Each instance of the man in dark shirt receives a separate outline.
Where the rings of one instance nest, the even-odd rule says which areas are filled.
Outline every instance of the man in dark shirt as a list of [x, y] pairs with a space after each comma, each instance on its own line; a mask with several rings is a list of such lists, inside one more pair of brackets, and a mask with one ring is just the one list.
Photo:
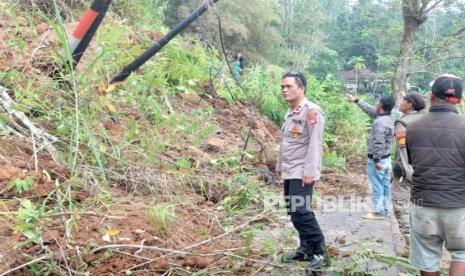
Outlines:
[[440, 262], [444, 245], [451, 252], [452, 258], [449, 275], [456, 276], [465, 276], [465, 118], [457, 113], [455, 106], [462, 100], [462, 80], [453, 75], [447, 74], [439, 77], [434, 81], [430, 98], [431, 106], [429, 113], [407, 126], [406, 143], [409, 159], [413, 169], [410, 218], [411, 229], [410, 234], [410, 262], [421, 271], [421, 275], [439, 276]]

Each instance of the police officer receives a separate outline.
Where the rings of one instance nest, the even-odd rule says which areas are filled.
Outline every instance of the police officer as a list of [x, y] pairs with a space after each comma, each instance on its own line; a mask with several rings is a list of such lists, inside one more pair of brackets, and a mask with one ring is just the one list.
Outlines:
[[[392, 200], [394, 213], [398, 221], [401, 232], [406, 237], [407, 245], [408, 245], [410, 229], [409, 228], [409, 206], [411, 182], [413, 171], [408, 159], [408, 154], [406, 146], [406, 138], [405, 140], [407, 126], [421, 118], [419, 111], [425, 108], [426, 104], [422, 95], [415, 92], [407, 94], [399, 104], [399, 111], [405, 114], [395, 122], [395, 134], [397, 147], [395, 163], [393, 169], [392, 194]], [[397, 248], [396, 251], [401, 256], [408, 257], [409, 252], [408, 247], [404, 248]]]
[[285, 253], [282, 257], [282, 262], [299, 261], [310, 261], [309, 268], [316, 269], [320, 267], [324, 256], [325, 240], [319, 225], [311, 208], [311, 202], [314, 182], [320, 179], [320, 173], [322, 165], [322, 151], [324, 124], [324, 118], [320, 107], [305, 98], [306, 80], [302, 73], [290, 71], [282, 77], [281, 88], [284, 99], [288, 102], [290, 107], [284, 118], [283, 131], [283, 137], [277, 163], [276, 171], [281, 174], [284, 184], [284, 193], [289, 215], [294, 226], [299, 233], [300, 245], [296, 251]]

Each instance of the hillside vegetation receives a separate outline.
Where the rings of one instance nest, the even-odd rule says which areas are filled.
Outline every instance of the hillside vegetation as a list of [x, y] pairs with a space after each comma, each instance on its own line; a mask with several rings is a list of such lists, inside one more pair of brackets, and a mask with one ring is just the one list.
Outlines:
[[[18, 1], [2, 0], [0, 4], [0, 83], [14, 103], [12, 110], [24, 113], [34, 125], [57, 139], [51, 151], [28, 134], [18, 135], [15, 124], [5, 111], [0, 114], [0, 182], [0, 271], [34, 275], [77, 274], [90, 273], [96, 275], [143, 273], [209, 275], [213, 273], [247, 274], [284, 267], [273, 261], [283, 248], [268, 234], [270, 228], [276, 227], [276, 213], [264, 203], [267, 198], [279, 196], [279, 182], [274, 172], [282, 118], [288, 107], [281, 97], [279, 85], [282, 74], [289, 69], [267, 62], [250, 62], [240, 82], [242, 90], [231, 76], [222, 49], [209, 45], [203, 34], [187, 33], [176, 38], [121, 85], [111, 90], [106, 88], [110, 79], [169, 29], [164, 24], [161, 2], [140, 0], [116, 1], [106, 16], [90, 46], [76, 70], [69, 69], [69, 55], [63, 54], [66, 47], [66, 33], [70, 33], [87, 6], [89, 1]], [[362, 162], [369, 119], [345, 101], [342, 84], [332, 76], [321, 78], [308, 74], [308, 98], [322, 106], [326, 116], [324, 175], [318, 194], [366, 193]], [[288, 234], [283, 240], [293, 243]]]

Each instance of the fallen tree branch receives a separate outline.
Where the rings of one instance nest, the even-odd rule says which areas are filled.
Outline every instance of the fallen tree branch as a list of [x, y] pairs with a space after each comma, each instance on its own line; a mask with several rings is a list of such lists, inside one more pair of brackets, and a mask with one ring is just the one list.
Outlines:
[[[270, 212], [266, 211], [261, 213], [244, 223], [222, 234], [195, 244], [184, 248], [184, 251], [155, 247], [151, 248], [156, 250], [161, 249], [160, 252], [164, 252], [168, 253], [167, 255], [139, 264], [133, 266], [127, 269], [121, 271], [121, 272], [130, 271], [134, 269], [151, 263], [160, 258], [175, 254], [185, 254], [201, 256], [213, 256], [222, 255], [219, 253], [203, 254], [195, 253], [188, 251], [186, 251], [212, 242], [222, 238], [226, 236], [236, 232], [241, 229], [262, 218], [268, 216]], [[94, 253], [98, 251], [104, 249], [108, 249], [112, 247], [107, 246], [104, 248], [100, 247], [92, 251]], [[141, 248], [141, 245], [130, 245], [134, 248]], [[148, 246], [144, 248], [150, 249]]]
[[133, 254], [132, 254], [125, 252], [121, 251], [114, 249], [116, 250], [112, 250], [113, 252], [128, 256], [132, 257], [136, 259], [141, 259], [146, 261], [148, 260], [152, 260], [152, 259], [145, 257]]
[[41, 216], [44, 217], [48, 217], [65, 216], [74, 215], [91, 216], [107, 218], [112, 219], [122, 219], [125, 217], [118, 216], [114, 216], [102, 214], [98, 214], [93, 212], [63, 212], [61, 213], [48, 214]]
[[26, 267], [30, 265], [41, 261], [45, 259], [47, 259], [50, 257], [47, 255], [45, 255], [38, 258], [32, 260], [28, 262], [16, 267], [2, 273], [0, 276], [4, 276], [9, 274], [22, 268]]
[[8, 93], [8, 89], [0, 85], [0, 106], [10, 117], [10, 123], [14, 127], [13, 134], [22, 138], [31, 136], [31, 137], [36, 143], [42, 147], [51, 155], [55, 162], [57, 162], [57, 158], [58, 156], [57, 151], [52, 144], [57, 142], [60, 140], [54, 136], [49, 134], [44, 130], [36, 127], [33, 124], [24, 113], [13, 109], [16, 104], [11, 98]]
[[109, 244], [111, 245], [106, 245], [95, 248], [97, 249], [92, 250], [92, 254], [102, 250], [107, 249], [114, 249], [125, 248], [140, 249], [144, 249], [158, 251], [166, 253], [177, 254], [183, 255], [192, 254], [191, 252], [165, 248], [154, 246], [147, 246], [136, 244]]
[[43, 35], [41, 40], [37, 46], [38, 47], [34, 48], [30, 57], [26, 63], [23, 67], [21, 74], [24, 74], [27, 68], [27, 67], [31, 65], [31, 62], [39, 50], [43, 47], [44, 47], [44, 43], [45, 39], [49, 36], [49, 34], [52, 29], [49, 27], [45, 34]]
[[[87, 216], [91, 216], [104, 218], [111, 219], [124, 219], [124, 217], [120, 216], [114, 216], [102, 214], [98, 214], [93, 212], [60, 212], [62, 213], [45, 214], [40, 217], [43, 218], [55, 217], [66, 216], [76, 215]], [[19, 212], [14, 211], [11, 211], [7, 212], [0, 212], [0, 215], [8, 215], [10, 214], [15, 215]]]
[[185, 250], [189, 250], [202, 245], [207, 244], [226, 236], [236, 232], [241, 229], [246, 227], [252, 223], [263, 218], [268, 216], [270, 212], [263, 212], [258, 215], [254, 217], [246, 222], [222, 234], [207, 240], [205, 240], [199, 243], [186, 247]]

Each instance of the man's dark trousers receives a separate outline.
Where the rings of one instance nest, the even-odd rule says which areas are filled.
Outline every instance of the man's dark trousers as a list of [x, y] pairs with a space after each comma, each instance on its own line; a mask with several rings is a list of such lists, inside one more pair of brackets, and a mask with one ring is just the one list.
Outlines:
[[324, 254], [325, 242], [323, 234], [312, 210], [311, 209], [311, 205], [313, 189], [313, 183], [308, 185], [302, 186], [302, 179], [286, 179], [284, 182], [284, 192], [286, 205], [288, 213], [291, 217], [291, 221], [298, 232], [299, 233], [300, 243], [298, 250], [308, 255], [319, 254]]

